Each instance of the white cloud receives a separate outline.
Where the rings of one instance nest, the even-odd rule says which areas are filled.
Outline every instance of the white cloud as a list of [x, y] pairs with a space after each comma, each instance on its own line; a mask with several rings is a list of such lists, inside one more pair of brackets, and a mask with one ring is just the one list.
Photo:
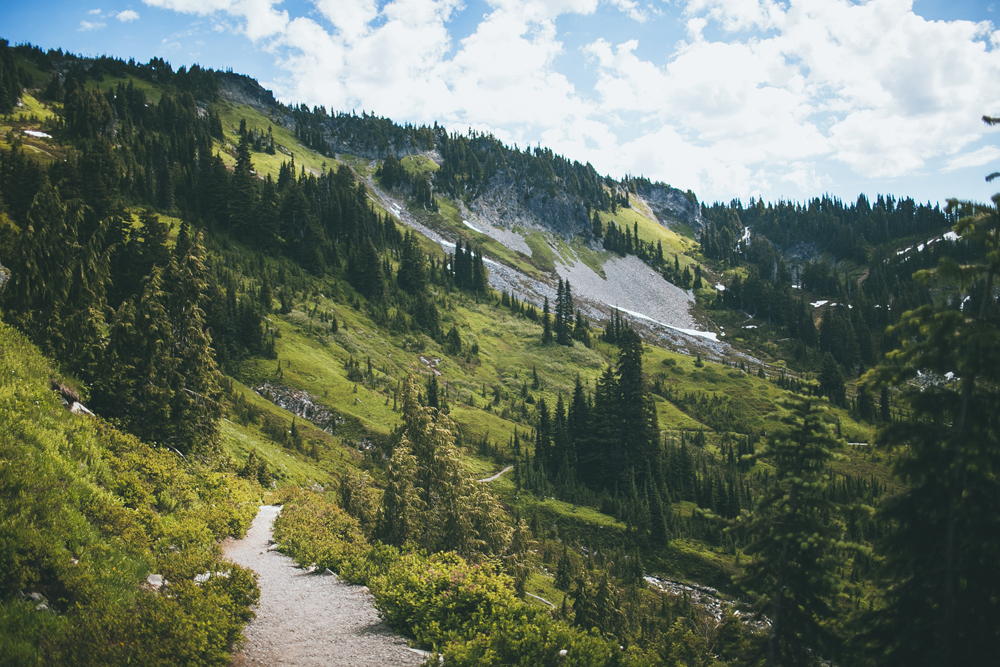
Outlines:
[[93, 9], [86, 12], [90, 15], [94, 15], [97, 16], [101, 14], [101, 9], [97, 8], [98, 9]]
[[995, 161], [1000, 160], [1000, 147], [994, 146], [985, 146], [977, 150], [949, 159], [942, 171], [948, 172], [971, 167], [979, 167]]
[[610, 3], [632, 19], [640, 23], [645, 23], [651, 16], [652, 12], [650, 8], [641, 8], [636, 0], [606, 0]]
[[912, 12], [912, 0], [687, 0], [679, 16], [667, 19], [686, 29], [686, 40], [673, 45], [641, 43], [639, 39], [610, 40], [602, 25], [587, 24], [593, 35], [582, 50], [593, 85], [560, 69], [563, 62], [579, 54], [566, 51], [557, 19], [569, 14], [587, 18], [600, 8], [646, 22], [662, 10], [640, 0], [487, 0], [489, 9], [465, 38], [453, 40], [450, 24], [462, 9], [461, 0], [312, 0], [316, 11], [291, 17], [278, 0], [143, 0], [149, 5], [202, 15], [224, 15], [239, 24], [246, 35], [272, 54], [288, 77], [269, 84], [282, 99], [342, 110], [369, 110], [401, 122], [441, 122], [455, 130], [474, 128], [523, 147], [540, 141], [571, 158], [592, 161], [601, 172], [642, 174], [695, 190], [704, 199], [819, 190], [846, 167], [859, 177], [888, 179], [923, 173], [946, 158], [949, 170], [993, 159], [1000, 150], [990, 146], [957, 158], [958, 151], [983, 137], [982, 113], [1000, 114], [1000, 31], [968, 21], [927, 21]]
[[101, 22], [97, 22], [81, 21], [78, 30], [81, 31], [89, 31], [98, 30], [106, 27], [106, 23]]
[[223, 12], [245, 20], [242, 31], [253, 41], [281, 34], [286, 30], [289, 22], [288, 11], [275, 11], [274, 6], [282, 0], [143, 0], [146, 5], [187, 13], [206, 15]]
[[[602, 39], [585, 46], [585, 52], [596, 60], [601, 107], [606, 113], [642, 112], [646, 130], [639, 141], [621, 145], [622, 161], [657, 166], [648, 147], [678, 151], [678, 141], [704, 150], [683, 151], [701, 187], [715, 187], [707, 172], [718, 169], [720, 159], [747, 167], [728, 171], [728, 192], [751, 194], [755, 184], [789, 182], [801, 188], [823, 181], [813, 165], [817, 159], [833, 159], [847, 164], [855, 173], [868, 178], [893, 178], [921, 172], [932, 157], [945, 155], [982, 136], [981, 112], [1000, 108], [996, 83], [1000, 78], [1000, 51], [988, 49], [983, 39], [991, 37], [987, 26], [966, 22], [928, 22], [912, 13], [910, 0], [873, 0], [861, 5], [845, 0], [799, 0], [786, 8], [764, 0], [691, 0], [687, 6], [689, 42], [680, 45], [671, 61], [663, 66], [637, 57], [635, 40], [614, 46]], [[703, 30], [712, 21], [731, 32], [753, 29], [771, 31], [748, 39], [719, 42], [706, 41]]]
[[121, 22], [129, 22], [137, 20], [141, 17], [136, 11], [129, 9], [130, 10], [125, 10], [116, 14], [115, 18]]

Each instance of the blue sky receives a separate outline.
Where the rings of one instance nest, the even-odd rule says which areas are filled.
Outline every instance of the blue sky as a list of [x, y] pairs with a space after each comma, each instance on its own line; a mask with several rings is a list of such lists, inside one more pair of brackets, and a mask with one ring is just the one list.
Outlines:
[[983, 175], [1000, 169], [998, 133], [980, 122], [982, 114], [1000, 115], [1000, 13], [990, 0], [509, 0], [148, 0], [7, 2], [0, 23], [0, 37], [88, 55], [106, 54], [145, 61], [159, 55], [177, 66], [195, 64], [250, 74], [287, 102], [303, 102], [336, 110], [368, 110], [400, 122], [441, 123], [458, 132], [472, 127], [521, 146], [541, 144], [616, 177], [639, 174], [694, 191], [705, 201], [751, 197], [799, 200], [827, 193], [853, 200], [859, 193], [907, 195], [926, 202], [955, 197], [985, 200], [995, 192]]

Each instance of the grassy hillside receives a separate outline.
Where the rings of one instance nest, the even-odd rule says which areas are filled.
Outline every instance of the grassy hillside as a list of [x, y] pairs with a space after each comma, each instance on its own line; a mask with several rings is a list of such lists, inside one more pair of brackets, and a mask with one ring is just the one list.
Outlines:
[[[172, 451], [145, 444], [95, 417], [72, 413], [49, 386], [52, 381], [66, 382], [32, 344], [6, 324], [0, 323], [0, 497], [0, 561], [6, 565], [0, 574], [0, 665], [99, 665], [158, 664], [225, 665], [257, 598], [255, 575], [221, 559], [218, 539], [244, 533], [262, 497], [261, 486], [240, 476], [226, 450], [211, 459], [186, 459]], [[168, 583], [157, 589], [146, 583], [150, 574], [160, 574]], [[211, 574], [203, 584], [193, 579], [205, 571]]]

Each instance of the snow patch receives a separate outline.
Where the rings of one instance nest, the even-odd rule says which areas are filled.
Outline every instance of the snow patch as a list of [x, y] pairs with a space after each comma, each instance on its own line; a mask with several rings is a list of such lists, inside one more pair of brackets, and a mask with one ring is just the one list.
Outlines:
[[673, 326], [654, 319], [641, 313], [616, 306], [612, 306], [612, 304], [604, 304], [610, 307], [616, 308], [620, 312], [642, 319], [691, 336], [703, 338], [714, 342], [718, 342], [717, 334], [712, 332], [705, 332]]
[[715, 284], [715, 289], [720, 292], [722, 292], [726, 290], [726, 288], [723, 284], [719, 283]]
[[944, 234], [942, 238], [948, 241], [954, 242], [958, 241], [960, 237], [957, 233], [953, 231], [949, 231]]
[[817, 301], [809, 303], [812, 307], [817, 308], [827, 304], [829, 300], [819, 300]]
[[484, 233], [484, 232], [473, 225], [467, 220], [462, 219], [462, 221], [464, 225], [476, 232], [479, 233]]
[[51, 135], [44, 132], [33, 130], [24, 130], [24, 134], [32, 137], [39, 138], [51, 138]]

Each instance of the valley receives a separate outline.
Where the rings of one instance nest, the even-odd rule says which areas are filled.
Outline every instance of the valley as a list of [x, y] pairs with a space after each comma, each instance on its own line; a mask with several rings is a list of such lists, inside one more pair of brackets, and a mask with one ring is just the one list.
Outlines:
[[[907, 589], [921, 543], [960, 528], [971, 554], [992, 554], [995, 493], [995, 377], [978, 361], [996, 353], [995, 204], [918, 205], [908, 198], [705, 204], [693, 193], [642, 178], [614, 179], [542, 147], [520, 150], [490, 136], [282, 104], [249, 76], [72, 55], [3, 43], [0, 62], [23, 81], [19, 104], [0, 110], [0, 493], [0, 626], [0, 664], [330, 664], [331, 642], [343, 664], [388, 664], [759, 665], [777, 641], [787, 664], [874, 665], [922, 591]], [[996, 604], [988, 590], [969, 594], [962, 637], [982, 626]], [[953, 502], [951, 520], [921, 504], [936, 494]], [[973, 448], [954, 418], [972, 413]], [[339, 624], [336, 594], [356, 609]], [[942, 471], [964, 470], [957, 492]]]

